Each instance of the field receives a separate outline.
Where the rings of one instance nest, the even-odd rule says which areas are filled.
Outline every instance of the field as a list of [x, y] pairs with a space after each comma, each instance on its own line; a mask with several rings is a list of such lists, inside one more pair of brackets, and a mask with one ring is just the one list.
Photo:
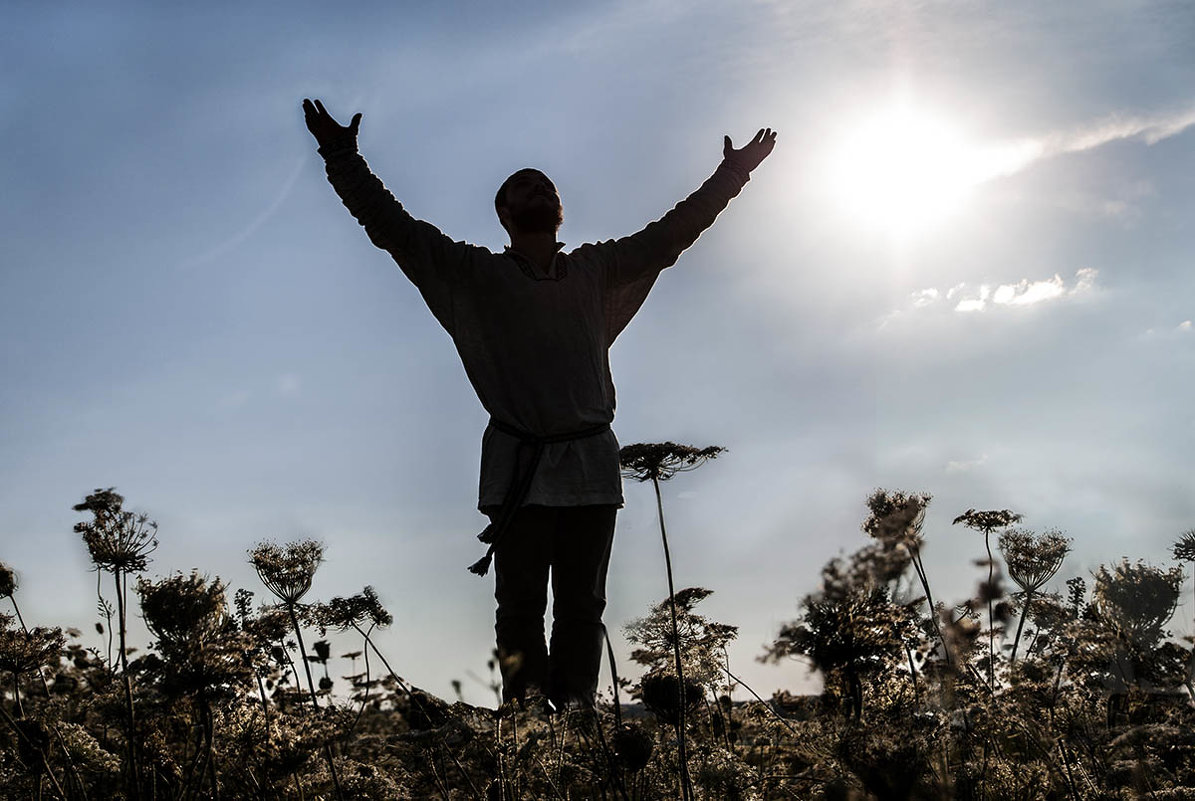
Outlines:
[[[97, 490], [76, 507], [83, 519], [76, 525], [101, 579], [100, 630], [109, 648], [84, 648], [79, 630], [25, 624], [14, 567], [0, 564], [0, 592], [13, 611], [0, 617], [0, 672], [3, 678], [0, 778], [2, 798], [87, 799], [807, 799], [1032, 799], [1195, 798], [1195, 722], [1191, 644], [1176, 642], [1167, 632], [1183, 586], [1183, 563], [1195, 561], [1195, 531], [1176, 538], [1173, 567], [1125, 561], [1066, 582], [1065, 594], [1047, 589], [1069, 552], [1070, 541], [1057, 532], [1024, 531], [1011, 510], [966, 511], [954, 523], [972, 530], [981, 560], [976, 595], [961, 604], [936, 602], [921, 556], [927, 495], [878, 490], [867, 500], [866, 547], [824, 566], [822, 587], [802, 598], [799, 617], [783, 627], [760, 659], [807, 658], [825, 679], [821, 697], [759, 696], [737, 680], [725, 654], [737, 628], [703, 617], [697, 608], [710, 589], [678, 589], [625, 628], [636, 666], [611, 664], [618, 681], [603, 691], [596, 708], [554, 710], [539, 696], [494, 710], [439, 699], [407, 683], [370, 636], [392, 620], [370, 587], [353, 597], [314, 601], [307, 594], [324, 552], [318, 542], [258, 543], [248, 554], [272, 599], [265, 605], [198, 572], [146, 578], [158, 531], [149, 517], [128, 512], [115, 490]], [[141, 616], [154, 639], [145, 654], [127, 648], [128, 621]], [[327, 635], [337, 630], [360, 647], [333, 656]]]

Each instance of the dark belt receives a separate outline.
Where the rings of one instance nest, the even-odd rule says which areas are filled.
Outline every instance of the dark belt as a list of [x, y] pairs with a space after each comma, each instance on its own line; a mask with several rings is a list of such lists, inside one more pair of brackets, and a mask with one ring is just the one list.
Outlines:
[[[514, 472], [499, 510], [491, 523], [477, 536], [480, 541], [489, 545], [486, 555], [467, 569], [480, 576], [484, 576], [488, 571], [493, 555], [516, 512], [526, 498], [546, 446], [550, 444], [580, 440], [610, 431], [610, 425], [605, 423], [572, 432], [547, 436], [535, 436], [500, 421], [491, 419], [490, 424], [494, 429], [517, 439], [519, 443], [514, 460]], [[531, 448], [531, 458], [526, 467], [520, 468], [519, 464], [524, 448]]]

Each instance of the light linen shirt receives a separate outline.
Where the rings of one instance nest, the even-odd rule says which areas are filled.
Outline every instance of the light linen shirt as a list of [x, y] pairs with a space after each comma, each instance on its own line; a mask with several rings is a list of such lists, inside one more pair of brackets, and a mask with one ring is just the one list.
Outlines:
[[[388, 252], [421, 294], [433, 315], [453, 339], [467, 376], [490, 417], [536, 437], [566, 434], [613, 421], [616, 399], [608, 358], [608, 349], [641, 306], [660, 272], [674, 263], [749, 180], [744, 170], [726, 161], [696, 191], [661, 218], [633, 235], [558, 252], [546, 276], [538, 273], [525, 258], [508, 248], [500, 253], [449, 238], [430, 224], [413, 218], [372, 173], [352, 142], [339, 147], [322, 147], [329, 182], [376, 246]], [[618, 442], [612, 431], [581, 439], [548, 444], [523, 503], [556, 506], [623, 503]], [[500, 507], [520, 459], [519, 440], [489, 425], [483, 435], [478, 508]], [[530, 448], [522, 448], [522, 459], [529, 458]]]

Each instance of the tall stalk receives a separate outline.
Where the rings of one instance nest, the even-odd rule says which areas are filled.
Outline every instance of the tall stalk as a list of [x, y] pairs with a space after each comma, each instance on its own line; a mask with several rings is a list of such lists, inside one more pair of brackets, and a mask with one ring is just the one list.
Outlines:
[[994, 690], [995, 686], [994, 673], [995, 662], [994, 653], [994, 598], [993, 587], [995, 563], [990, 544], [991, 528], [984, 529], [985, 545], [988, 557], [989, 570], [987, 588], [987, 603], [989, 622], [988, 628], [989, 650], [988, 679], [989, 684]]
[[[300, 626], [295, 609], [295, 604], [287, 602], [286, 607], [294, 629], [299, 647], [313, 706], [318, 711], [320, 709], [308, 661]], [[337, 798], [343, 801], [343, 795], [335, 765], [330, 743], [324, 742], [324, 751]]]
[[127, 589], [127, 576], [124, 571], [117, 569], [113, 571], [116, 589], [118, 612], [118, 625], [119, 655], [125, 697], [127, 732], [127, 746], [130, 763], [131, 789], [134, 801], [140, 798], [140, 776], [136, 732], [135, 716], [130, 675], [128, 671], [127, 652], [127, 600], [125, 596]]
[[[1010, 658], [1010, 666], [1015, 663], [1018, 651], [1019, 641], [1022, 635], [1023, 628], [1030, 606], [1032, 600], [1033, 592], [1027, 591], [1025, 595], [1024, 607], [1022, 610], [1015, 636]], [[1032, 649], [1032, 641], [1029, 648]]]
[[924, 591], [929, 609], [930, 620], [938, 639], [942, 646], [948, 665], [953, 667], [954, 663], [953, 655], [945, 638], [942, 633], [935, 604], [921, 557], [919, 549], [916, 544], [910, 545], [912, 563]]
[[653, 476], [652, 481], [655, 492], [666, 567], [675, 669], [677, 674], [678, 694], [678, 713], [676, 725], [682, 794], [683, 801], [689, 801], [692, 797], [692, 789], [687, 760], [685, 682], [681, 654], [673, 575], [658, 477]]

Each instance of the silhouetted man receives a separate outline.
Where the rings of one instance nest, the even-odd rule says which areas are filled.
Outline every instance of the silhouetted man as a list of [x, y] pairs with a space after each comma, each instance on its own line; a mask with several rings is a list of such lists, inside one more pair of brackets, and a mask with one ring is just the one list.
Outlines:
[[[610, 427], [615, 408], [615, 392], [609, 369], [608, 349], [640, 307], [657, 278], [712, 223], [774, 146], [776, 133], [764, 128], [743, 148], [734, 149], [726, 136], [722, 163], [701, 187], [660, 219], [633, 235], [564, 251], [555, 236], [563, 220], [561, 200], [553, 183], [538, 169], [521, 169], [506, 179], [495, 196], [495, 209], [512, 243], [501, 253], [449, 239], [431, 224], [414, 219], [371, 172], [357, 150], [358, 112], [347, 127], [336, 122], [319, 101], [303, 100], [306, 124], [318, 143], [333, 188], [376, 246], [388, 252], [419, 290], [434, 316], [452, 337], [468, 377], [491, 420], [483, 436], [478, 508], [492, 520], [480, 537], [491, 549], [471, 570], [484, 575], [493, 555], [496, 577], [496, 633], [505, 699], [523, 698], [529, 686], [540, 688], [556, 706], [593, 703], [600, 665], [606, 577], [617, 510], [623, 503], [617, 441]], [[554, 599], [550, 650], [545, 642], [544, 625], [549, 577]]]

